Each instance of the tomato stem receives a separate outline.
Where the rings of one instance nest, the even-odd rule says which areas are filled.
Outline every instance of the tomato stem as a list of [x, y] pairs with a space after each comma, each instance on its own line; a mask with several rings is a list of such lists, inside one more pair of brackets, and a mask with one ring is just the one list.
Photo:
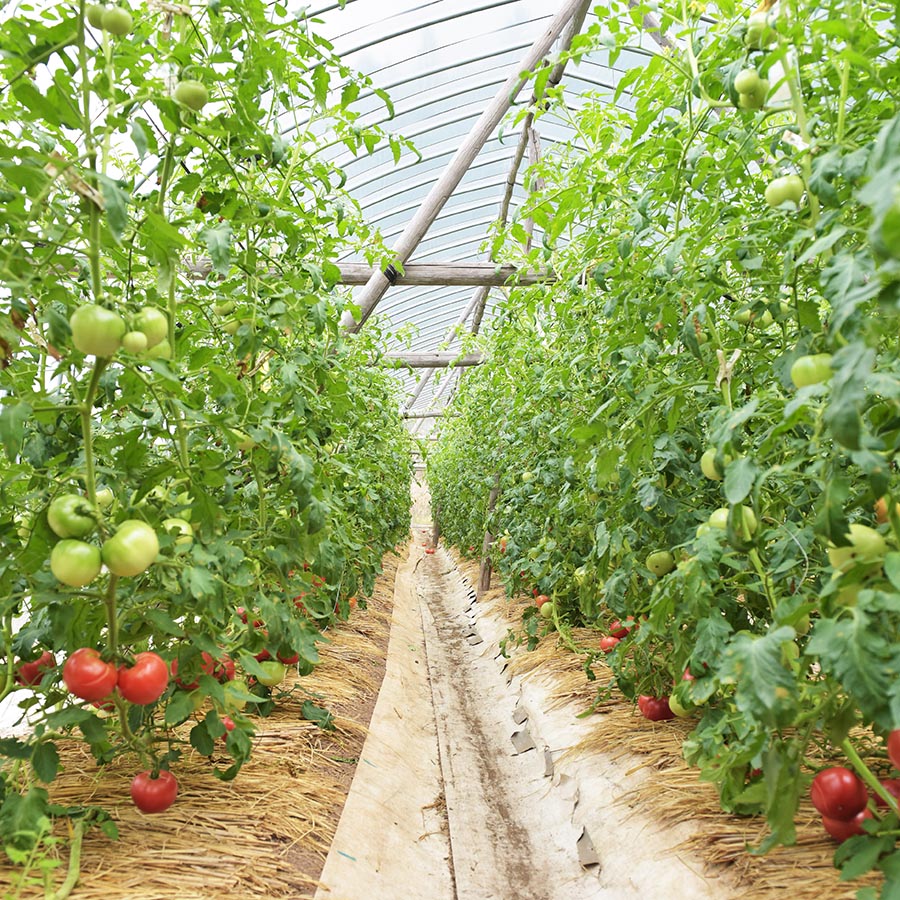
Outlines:
[[114, 658], [118, 653], [118, 623], [116, 603], [116, 592], [118, 576], [111, 574], [109, 583], [104, 600], [107, 615], [108, 633], [107, 647]]
[[897, 800], [890, 792], [886, 790], [871, 770], [859, 755], [848, 737], [843, 740], [840, 745], [847, 758], [867, 786], [877, 795], [887, 803], [889, 809], [895, 814], [900, 816], [900, 810]]
[[79, 408], [82, 428], [83, 450], [85, 461], [85, 482], [88, 499], [92, 504], [96, 504], [96, 479], [92, 439], [92, 409], [99, 385], [100, 378], [108, 363], [108, 358], [96, 358], [87, 392], [84, 399]]
[[79, 881], [80, 875], [80, 865], [83, 837], [87, 826], [84, 820], [77, 820], [72, 828], [72, 833], [66, 877], [59, 889], [52, 895], [51, 900], [66, 900]]

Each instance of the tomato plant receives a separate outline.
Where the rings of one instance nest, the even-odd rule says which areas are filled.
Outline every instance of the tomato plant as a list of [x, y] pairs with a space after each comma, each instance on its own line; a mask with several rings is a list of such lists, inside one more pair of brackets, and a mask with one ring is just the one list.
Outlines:
[[[504, 536], [505, 553], [494, 544], [490, 557], [509, 594], [538, 590], [554, 597], [556, 633], [540, 637], [596, 660], [597, 639], [582, 642], [578, 626], [605, 634], [605, 623], [631, 615], [641, 622], [625, 647], [603, 657], [624, 700], [669, 696], [695, 714], [683, 754], [718, 790], [723, 810], [765, 815], [770, 829], [756, 850], [796, 841], [796, 811], [813, 778], [810, 759], [845, 766], [878, 795], [880, 761], [859, 756], [897, 725], [896, 649], [900, 641], [899, 519], [894, 513], [900, 446], [893, 410], [900, 401], [900, 174], [900, 118], [872, 82], [900, 89], [900, 73], [888, 62], [868, 63], [894, 44], [896, 23], [878, 14], [854, 16], [842, 2], [790, 2], [768, 10], [720, 9], [718, 22], [706, 22], [698, 5], [663, 3], [661, 30], [680, 39], [677, 64], [655, 56], [613, 93], [570, 110], [563, 101], [547, 109], [575, 126], [583, 146], [556, 146], [534, 164], [528, 177], [543, 186], [524, 202], [519, 217], [494, 231], [496, 261], [555, 273], [553, 284], [512, 286], [493, 328], [476, 343], [487, 361], [463, 379], [428, 458], [428, 477], [444, 540], [459, 547], [482, 546], [485, 532]], [[884, 875], [886, 897], [898, 889], [894, 819], [885, 814], [837, 852], [855, 873], [873, 867]], [[642, 37], [613, 2], [595, 10], [621, 27], [614, 37], [599, 28], [584, 43], [623, 55]], [[662, 547], [678, 562], [664, 577], [647, 578]], [[541, 241], [527, 240], [526, 220], [541, 231]], [[597, 678], [600, 697], [612, 690], [608, 678]]]
[[[188, 747], [208, 752], [219, 723], [202, 715], [246, 702], [248, 720], [261, 707], [239, 662], [263, 647], [229, 611], [240, 605], [267, 623], [269, 652], [311, 672], [324, 628], [352, 610], [345, 598], [371, 593], [385, 554], [408, 534], [412, 443], [399, 414], [399, 386], [393, 375], [367, 364], [387, 343], [378, 326], [349, 341], [339, 323], [348, 301], [335, 260], [345, 253], [386, 253], [344, 185], [334, 149], [399, 156], [410, 143], [360, 116], [391, 110], [388, 95], [339, 59], [302, 13], [241, 3], [186, 7], [73, 5], [49, 0], [33, 18], [3, 10], [0, 27], [0, 245], [0, 429], [4, 459], [0, 513], [0, 653], [9, 661], [0, 697], [16, 689], [16, 661], [49, 652], [62, 662], [64, 693], [51, 675], [33, 681], [25, 706], [36, 733], [16, 744], [16, 756], [0, 758], [4, 803], [20, 811], [0, 822], [0, 841], [14, 824], [26, 857], [49, 815], [49, 797], [31, 790], [35, 774], [49, 784], [62, 764], [54, 747], [59, 740], [82, 739], [99, 764], [122, 754], [150, 773], [174, 767]], [[234, 779], [252, 749], [242, 720], [217, 775]], [[305, 614], [289, 601], [305, 593]]]

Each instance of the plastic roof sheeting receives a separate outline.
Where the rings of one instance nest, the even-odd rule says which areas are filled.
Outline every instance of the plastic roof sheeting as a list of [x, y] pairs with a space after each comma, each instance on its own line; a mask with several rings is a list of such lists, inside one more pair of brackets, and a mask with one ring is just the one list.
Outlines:
[[[421, 157], [406, 151], [396, 165], [388, 148], [357, 158], [340, 146], [333, 148], [334, 159], [347, 173], [346, 189], [358, 201], [367, 220], [380, 231], [388, 247], [392, 246], [489, 102], [560, 8], [543, 0], [431, 0], [349, 0], [343, 10], [334, 1], [313, 6], [306, 13], [349, 66], [368, 75], [376, 86], [389, 92], [396, 112], [389, 121], [382, 101], [371, 93], [358, 101], [364, 124], [377, 124], [412, 141]], [[487, 261], [486, 240], [491, 224], [496, 220], [519, 137], [519, 127], [511, 125], [511, 112], [491, 136], [411, 258], [411, 262]], [[375, 311], [393, 334], [413, 332], [409, 350], [422, 352], [459, 345], [445, 342], [477, 287], [391, 287]], [[584, 92], [611, 92], [626, 71], [642, 63], [654, 47], [620, 55], [615, 68], [609, 68], [606, 51], [599, 51], [579, 65], [569, 64], [562, 82], [568, 107], [578, 109]], [[416, 400], [412, 412], [441, 408], [459, 374], [445, 372], [433, 377]], [[549, 116], [540, 119], [537, 126], [542, 149], [574, 141], [575, 135], [563, 120]], [[398, 372], [410, 396], [426, 369], [414, 375]], [[502, 290], [493, 288], [487, 304], [485, 323], [502, 297]], [[423, 435], [431, 428], [432, 419], [410, 419], [412, 430]], [[511, 213], [525, 198], [520, 171]], [[516, 102], [517, 109], [530, 102], [531, 88], [526, 84]], [[624, 94], [619, 105], [626, 106], [631, 98]]]

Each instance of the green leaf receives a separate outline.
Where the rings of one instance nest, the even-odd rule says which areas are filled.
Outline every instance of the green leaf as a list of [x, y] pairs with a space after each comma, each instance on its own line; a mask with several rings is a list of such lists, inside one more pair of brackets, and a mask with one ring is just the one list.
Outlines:
[[726, 470], [724, 481], [725, 497], [731, 505], [740, 503], [749, 495], [759, 471], [753, 459], [748, 457], [742, 457], [729, 464]]
[[37, 776], [43, 783], [50, 783], [55, 779], [59, 770], [60, 760], [59, 753], [55, 744], [50, 741], [43, 741], [35, 747], [31, 762]]
[[208, 730], [206, 721], [205, 720], [196, 724], [190, 731], [190, 743], [202, 756], [211, 756], [215, 747], [215, 742]]
[[232, 230], [230, 223], [224, 222], [213, 227], [211, 226], [204, 228], [199, 235], [204, 242], [210, 255], [214, 272], [221, 275], [227, 275], [230, 269]]
[[793, 675], [782, 663], [782, 644], [794, 638], [794, 629], [783, 626], [771, 630], [762, 636], [742, 632], [734, 636], [724, 654], [721, 678], [725, 681], [736, 685], [735, 700], [739, 710], [771, 727], [782, 727], [792, 720], [797, 707], [796, 685]]
[[104, 201], [107, 222], [114, 239], [119, 243], [128, 224], [128, 205], [130, 198], [128, 194], [124, 192], [115, 180], [99, 173], [97, 176]]
[[0, 438], [10, 462], [15, 462], [23, 443], [25, 431], [25, 426], [32, 414], [32, 409], [29, 404], [22, 402], [13, 405], [5, 404], [0, 408]]
[[320, 729], [328, 731], [334, 731], [335, 727], [332, 714], [326, 710], [313, 704], [311, 700], [305, 700], [301, 709], [301, 714], [305, 720], [314, 722]]
[[316, 102], [320, 107], [325, 108], [327, 104], [327, 99], [330, 80], [330, 75], [328, 69], [321, 65], [313, 69], [313, 83], [314, 95]]
[[48, 816], [48, 793], [44, 788], [32, 787], [23, 795], [12, 790], [6, 795], [0, 808], [0, 832], [3, 836], [4, 844], [22, 850], [31, 849], [50, 828], [50, 822]]
[[[191, 566], [184, 572], [182, 577], [185, 585], [195, 599], [200, 600], [217, 595], [218, 583], [209, 570], [198, 566]], [[176, 627], [175, 623], [171, 623]]]
[[165, 713], [165, 721], [167, 725], [176, 725], [186, 720], [193, 714], [194, 710], [193, 697], [186, 691], [176, 691], [169, 700], [166, 706]]

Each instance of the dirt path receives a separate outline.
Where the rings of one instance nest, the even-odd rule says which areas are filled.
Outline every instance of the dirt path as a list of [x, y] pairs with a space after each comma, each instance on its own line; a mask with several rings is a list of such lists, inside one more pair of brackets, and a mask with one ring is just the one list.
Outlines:
[[708, 884], [676, 860], [659, 860], [659, 842], [644, 822], [633, 818], [622, 830], [631, 845], [623, 857], [600, 860], [591, 837], [605, 843], [605, 834], [589, 835], [576, 812], [579, 803], [610, 803], [609, 795], [593, 795], [597, 784], [580, 783], [554, 767], [561, 734], [539, 735], [535, 730], [548, 720], [536, 714], [530, 724], [517, 686], [509, 683], [497, 646], [498, 630], [446, 551], [425, 552], [432, 531], [424, 489], [414, 492], [413, 537], [408, 557], [398, 574], [387, 672], [357, 772], [315, 900], [496, 900], [649, 900], [659, 896], [662, 884], [668, 900], [699, 900], [715, 896]]

